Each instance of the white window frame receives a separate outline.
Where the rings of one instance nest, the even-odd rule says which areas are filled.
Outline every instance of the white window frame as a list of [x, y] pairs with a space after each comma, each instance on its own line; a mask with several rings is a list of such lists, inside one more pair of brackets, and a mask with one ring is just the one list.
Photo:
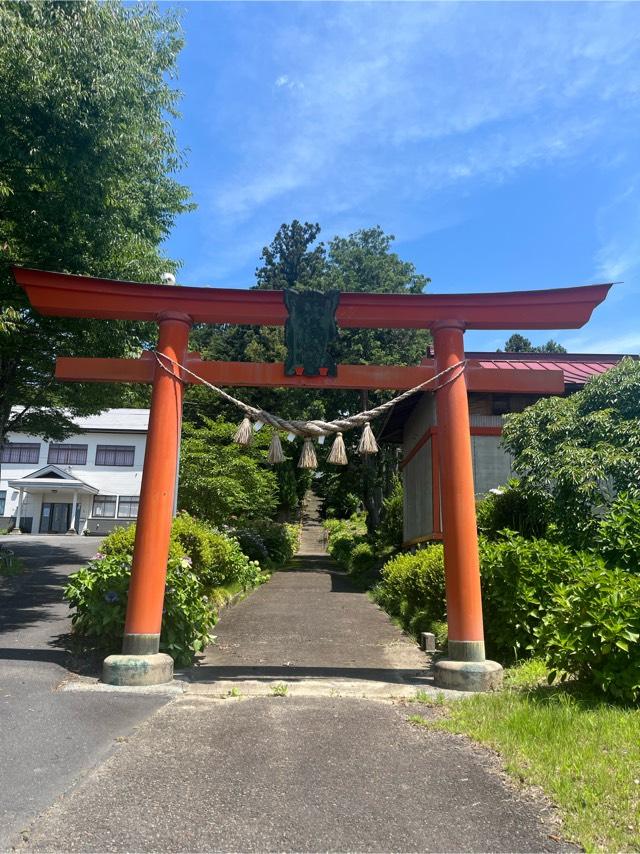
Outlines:
[[[139, 495], [134, 495], [130, 496], [119, 496], [118, 503], [117, 518], [122, 519], [136, 519], [139, 511]], [[121, 511], [122, 502], [129, 504], [135, 502], [136, 506], [135, 514], [123, 514]]]
[[[110, 519], [116, 518], [117, 495], [94, 495], [91, 510], [91, 518]], [[113, 512], [109, 514], [102, 512], [96, 513], [96, 501], [98, 501], [100, 506], [107, 502], [113, 502]]]

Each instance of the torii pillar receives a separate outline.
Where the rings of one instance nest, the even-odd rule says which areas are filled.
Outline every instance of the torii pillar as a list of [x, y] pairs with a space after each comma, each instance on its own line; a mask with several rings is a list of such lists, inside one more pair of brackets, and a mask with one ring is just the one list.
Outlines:
[[[448, 626], [448, 658], [435, 662], [435, 681], [439, 686], [464, 690], [488, 690], [500, 686], [503, 668], [498, 663], [485, 658], [485, 652], [479, 560], [467, 385], [464, 372], [454, 373], [454, 379], [440, 387], [435, 393], [440, 455], [442, 518]], [[454, 319], [437, 322], [432, 328], [437, 372], [450, 368], [464, 359], [464, 324]]]
[[[146, 685], [171, 681], [173, 674], [173, 660], [169, 655], [159, 652], [160, 637], [172, 519], [174, 506], [183, 403], [183, 383], [179, 370], [167, 361], [163, 367], [157, 362], [154, 367], [153, 386], [138, 514], [124, 635], [121, 655], [108, 656], [103, 663], [103, 680], [109, 684]], [[159, 353], [180, 364], [185, 364], [192, 319], [187, 314], [165, 311], [158, 316], [159, 336], [157, 348]]]
[[[161, 286], [84, 277], [13, 267], [15, 278], [25, 289], [34, 308], [46, 315], [157, 322], [159, 326], [158, 352], [216, 385], [295, 386], [322, 388], [413, 388], [435, 374], [429, 367], [340, 366], [337, 377], [286, 377], [282, 365], [272, 365], [203, 361], [186, 350], [191, 323], [229, 323], [255, 325], [284, 325], [287, 315], [282, 292], [270, 291]], [[183, 382], [193, 381], [169, 361], [163, 368], [152, 357], [138, 359], [58, 358], [56, 377], [61, 380], [154, 383], [122, 655], [106, 658], [103, 677], [110, 684], [132, 685], [163, 683], [172, 679], [173, 659], [158, 652], [172, 515], [182, 407]], [[441, 458], [443, 524], [449, 645], [448, 658], [436, 663], [436, 683], [442, 686], [474, 691], [494, 688], [501, 682], [501, 665], [485, 659], [467, 390], [551, 394], [564, 392], [562, 371], [524, 372], [513, 369], [493, 370], [469, 364], [464, 371], [453, 371], [436, 392]], [[340, 327], [431, 329], [434, 335], [437, 373], [464, 360], [464, 329], [553, 329], [582, 327], [609, 291], [609, 284], [564, 289], [476, 294], [418, 295], [343, 293], [335, 316]]]

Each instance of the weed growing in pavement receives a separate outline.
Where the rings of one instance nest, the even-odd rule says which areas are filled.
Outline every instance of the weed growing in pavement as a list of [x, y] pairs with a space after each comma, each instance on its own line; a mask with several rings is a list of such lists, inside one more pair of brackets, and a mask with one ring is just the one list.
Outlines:
[[412, 724], [418, 726], [423, 726], [425, 727], [430, 726], [432, 722], [423, 716], [418, 714], [414, 714], [407, 717], [407, 721]]
[[417, 703], [432, 706], [445, 706], [445, 696], [443, 692], [438, 692], [435, 696], [423, 689], [417, 689], [414, 697], [408, 698], [408, 702]]
[[279, 683], [271, 687], [271, 691], [273, 696], [287, 696], [288, 692], [288, 686], [284, 683]]
[[12, 550], [0, 544], [0, 576], [11, 576], [19, 574], [24, 570], [24, 564], [19, 558], [17, 558]]

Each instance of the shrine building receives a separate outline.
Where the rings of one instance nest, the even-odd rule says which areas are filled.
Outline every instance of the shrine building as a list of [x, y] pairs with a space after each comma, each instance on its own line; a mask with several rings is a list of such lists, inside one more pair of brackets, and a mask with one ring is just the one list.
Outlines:
[[[442, 539], [441, 484], [435, 394], [422, 391], [393, 407], [378, 435], [378, 441], [400, 445], [402, 450], [401, 466], [404, 492], [404, 514], [403, 547], [410, 548], [425, 542]], [[474, 490], [477, 498], [503, 485], [514, 475], [510, 456], [500, 445], [504, 415], [521, 411], [545, 395], [519, 392], [482, 393], [470, 390], [468, 395], [473, 468]], [[619, 362], [624, 355], [608, 355], [540, 353], [468, 352], [466, 356], [470, 364], [487, 369], [503, 368], [531, 372], [559, 370], [564, 374], [565, 396], [581, 389], [589, 378], [601, 374]], [[429, 354], [420, 364], [433, 367], [433, 354]]]

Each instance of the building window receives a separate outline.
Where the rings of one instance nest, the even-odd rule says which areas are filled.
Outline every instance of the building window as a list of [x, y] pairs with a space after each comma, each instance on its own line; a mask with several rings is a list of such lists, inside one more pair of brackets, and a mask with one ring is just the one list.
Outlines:
[[50, 444], [48, 455], [48, 464], [67, 465], [85, 465], [87, 461], [87, 454], [88, 446], [75, 444]]
[[1, 446], [0, 458], [0, 462], [5, 463], [38, 463], [40, 452], [40, 443], [7, 443]]
[[6, 495], [6, 491], [0, 491], [0, 516], [4, 516], [5, 511]]
[[98, 445], [96, 451], [95, 464], [103, 466], [134, 466], [135, 446], [102, 445]]
[[116, 496], [95, 496], [94, 495], [92, 517], [115, 518], [116, 512]]
[[139, 496], [120, 496], [118, 503], [118, 518], [136, 518], [138, 514], [138, 510]]

